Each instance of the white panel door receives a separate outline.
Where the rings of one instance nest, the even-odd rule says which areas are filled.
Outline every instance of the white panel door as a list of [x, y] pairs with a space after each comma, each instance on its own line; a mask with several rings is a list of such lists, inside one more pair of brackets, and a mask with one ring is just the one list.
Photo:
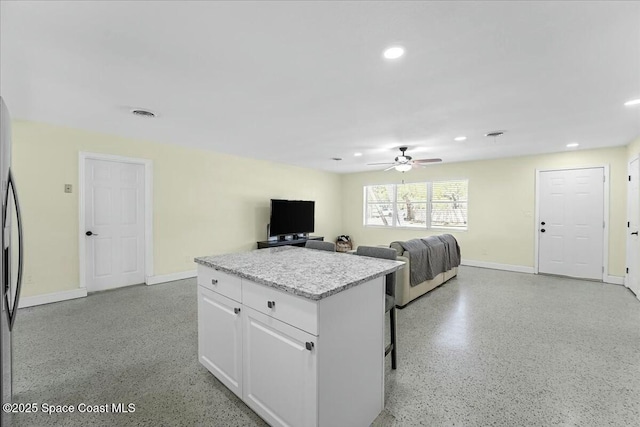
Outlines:
[[198, 354], [200, 362], [225, 385], [242, 399], [242, 339], [241, 304], [203, 287], [198, 285]]
[[602, 280], [603, 276], [604, 230], [604, 168], [591, 168], [540, 172], [539, 207], [539, 221], [538, 227], [539, 241], [538, 264], [540, 273], [554, 274], [582, 278]]
[[312, 335], [243, 305], [243, 322], [244, 326], [243, 337], [243, 401], [272, 426], [308, 427], [317, 425], [318, 416], [317, 401], [317, 363], [318, 337]]
[[144, 165], [138, 164], [91, 159], [87, 159], [85, 166], [85, 195], [86, 283], [88, 291], [96, 291], [143, 283], [145, 282], [144, 244], [145, 240], [144, 213]]
[[636, 159], [629, 163], [628, 199], [628, 212], [627, 259], [626, 265], [628, 270], [625, 282], [628, 288], [632, 290], [640, 300], [640, 239], [638, 235], [640, 228], [640, 160]]

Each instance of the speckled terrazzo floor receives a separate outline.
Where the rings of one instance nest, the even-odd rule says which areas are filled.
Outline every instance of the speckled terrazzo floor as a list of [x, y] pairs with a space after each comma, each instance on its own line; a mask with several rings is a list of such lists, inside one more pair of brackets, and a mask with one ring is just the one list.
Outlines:
[[[462, 267], [457, 278], [398, 311], [399, 368], [391, 372], [387, 357], [386, 410], [376, 419], [374, 426], [640, 426], [640, 302], [624, 287], [567, 279]], [[266, 424], [197, 363], [195, 279], [153, 286], [139, 286], [96, 294], [83, 299], [20, 310], [14, 343], [15, 361], [15, 398], [16, 402], [104, 404], [113, 402], [136, 403], [136, 412], [127, 414], [21, 415], [14, 420], [17, 426], [261, 426]]]

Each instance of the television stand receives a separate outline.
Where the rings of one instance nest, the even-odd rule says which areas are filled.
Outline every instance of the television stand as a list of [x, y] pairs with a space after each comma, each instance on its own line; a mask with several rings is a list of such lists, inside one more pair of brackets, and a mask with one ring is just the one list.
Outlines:
[[306, 238], [300, 238], [291, 240], [287, 240], [281, 241], [282, 240], [270, 241], [258, 241], [257, 244], [258, 249], [270, 248], [274, 247], [283, 246], [287, 245], [294, 246], [304, 247], [308, 239], [309, 240], [315, 240], [324, 241], [324, 236], [310, 236]]

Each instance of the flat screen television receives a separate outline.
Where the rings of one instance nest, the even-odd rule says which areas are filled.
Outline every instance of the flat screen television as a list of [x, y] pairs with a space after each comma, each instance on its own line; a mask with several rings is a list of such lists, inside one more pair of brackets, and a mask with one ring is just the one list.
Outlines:
[[309, 201], [288, 200], [276, 199], [271, 199], [271, 204], [270, 227], [269, 232], [270, 236], [296, 235], [313, 232], [315, 220], [314, 216], [315, 212], [315, 201]]

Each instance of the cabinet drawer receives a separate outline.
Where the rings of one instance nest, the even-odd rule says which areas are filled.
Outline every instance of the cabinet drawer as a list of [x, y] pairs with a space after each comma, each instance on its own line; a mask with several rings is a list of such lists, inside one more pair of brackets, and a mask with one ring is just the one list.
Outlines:
[[300, 297], [272, 288], [249, 281], [245, 279], [242, 283], [242, 300], [243, 304], [256, 310], [314, 335], [318, 336], [318, 311], [316, 302]]
[[230, 275], [226, 273], [207, 267], [198, 264], [197, 269], [197, 284], [241, 303], [241, 297], [242, 293], [241, 286], [241, 281], [240, 277]]

